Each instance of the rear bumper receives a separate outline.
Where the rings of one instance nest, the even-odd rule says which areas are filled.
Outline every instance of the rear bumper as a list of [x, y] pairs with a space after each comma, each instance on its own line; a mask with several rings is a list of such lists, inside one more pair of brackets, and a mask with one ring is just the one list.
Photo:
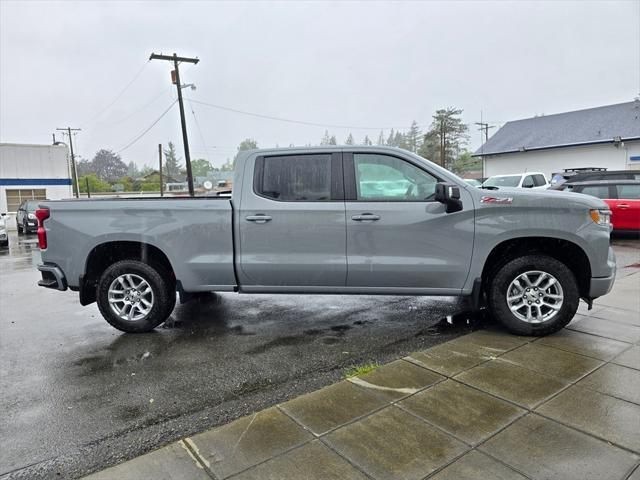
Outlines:
[[57, 265], [51, 264], [41, 264], [37, 266], [42, 276], [42, 280], [38, 281], [38, 285], [44, 287], [64, 291], [68, 288], [65, 276], [61, 269]]

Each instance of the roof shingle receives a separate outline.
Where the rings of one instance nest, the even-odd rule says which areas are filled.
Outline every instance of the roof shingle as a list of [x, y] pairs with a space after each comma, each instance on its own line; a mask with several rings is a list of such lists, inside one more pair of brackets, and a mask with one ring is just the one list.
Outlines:
[[615, 137], [619, 137], [623, 140], [640, 138], [640, 101], [635, 101], [587, 109], [508, 122], [501, 128], [481, 147], [473, 155], [488, 155], [536, 149], [575, 145], [586, 143], [601, 142], [613, 142]]

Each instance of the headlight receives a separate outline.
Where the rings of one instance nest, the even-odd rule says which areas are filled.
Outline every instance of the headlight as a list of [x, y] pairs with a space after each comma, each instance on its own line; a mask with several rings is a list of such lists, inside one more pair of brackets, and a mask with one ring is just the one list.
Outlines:
[[590, 216], [595, 223], [599, 225], [608, 226], [610, 225], [611, 211], [607, 209], [590, 209]]
[[32, 213], [28, 213], [28, 219], [33, 220], [37, 220], [37, 217]]

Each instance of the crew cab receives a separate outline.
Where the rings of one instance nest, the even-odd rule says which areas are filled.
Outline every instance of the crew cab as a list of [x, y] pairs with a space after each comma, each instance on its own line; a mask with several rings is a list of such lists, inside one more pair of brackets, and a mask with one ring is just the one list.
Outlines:
[[475, 309], [485, 304], [493, 315], [515, 334], [542, 335], [561, 329], [573, 318], [581, 297], [588, 302], [610, 291], [615, 277], [615, 257], [609, 245], [609, 209], [602, 200], [584, 195], [555, 192], [485, 190], [468, 185], [453, 173], [412, 153], [391, 147], [330, 147], [253, 150], [239, 155], [236, 163], [231, 197], [154, 198], [42, 201], [36, 213], [42, 258], [40, 286], [78, 292], [82, 306], [96, 301], [103, 316], [114, 327], [127, 332], [147, 332], [166, 320], [174, 308], [177, 291], [184, 302], [194, 292], [282, 293], [291, 294], [361, 294], [467, 296]]

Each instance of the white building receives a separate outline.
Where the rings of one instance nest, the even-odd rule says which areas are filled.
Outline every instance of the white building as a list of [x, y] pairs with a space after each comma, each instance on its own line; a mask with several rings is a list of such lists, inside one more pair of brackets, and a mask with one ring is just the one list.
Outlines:
[[493, 135], [473, 156], [483, 157], [484, 177], [496, 175], [521, 173], [527, 171], [543, 172], [549, 179], [553, 173], [561, 172], [565, 169], [585, 167], [599, 167], [614, 170], [640, 169], [640, 101], [636, 101], [558, 114], [542, 116], [508, 122]]
[[[68, 148], [64, 145], [37, 145], [0, 143], [0, 212], [13, 216], [22, 201], [30, 199], [49, 199], [54, 200], [72, 197], [73, 193], [69, 162]], [[15, 221], [8, 220], [6, 225], [15, 227]]]

